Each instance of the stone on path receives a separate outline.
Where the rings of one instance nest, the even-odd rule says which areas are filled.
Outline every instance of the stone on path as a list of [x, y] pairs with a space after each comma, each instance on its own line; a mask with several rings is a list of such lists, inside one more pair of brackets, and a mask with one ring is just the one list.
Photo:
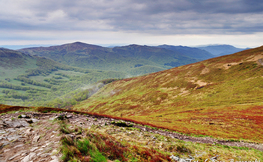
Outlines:
[[36, 157], [36, 153], [33, 152], [31, 153], [24, 158], [21, 162], [30, 162], [32, 160], [34, 160], [32, 159]]
[[21, 120], [23, 121], [4, 121], [4, 122], [7, 126], [8, 127], [17, 128], [30, 126], [29, 125], [26, 121]]
[[33, 139], [32, 143], [37, 143], [40, 137], [41, 136], [35, 136]]
[[10, 161], [14, 159], [15, 158], [21, 154], [17, 154], [13, 156], [8, 159]]
[[55, 156], [51, 156], [52, 160], [49, 162], [59, 162], [59, 159]]

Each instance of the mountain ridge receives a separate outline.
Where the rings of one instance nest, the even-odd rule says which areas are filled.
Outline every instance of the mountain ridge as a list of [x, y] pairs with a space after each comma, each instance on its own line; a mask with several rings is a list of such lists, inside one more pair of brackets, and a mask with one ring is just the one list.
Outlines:
[[166, 44], [157, 46], [158, 47], [168, 49], [174, 51], [178, 51], [176, 52], [182, 53], [187, 56], [193, 58], [200, 59], [200, 61], [203, 60], [208, 59], [214, 57], [214, 55], [213, 55], [209, 52], [205, 50], [193, 47], [181, 46], [165, 45]]
[[250, 48], [237, 48], [231, 45], [224, 44], [222, 45], [210, 45], [202, 47], [196, 47], [203, 50], [205, 50], [216, 56], [221, 56], [231, 54], [242, 51]]
[[[161, 48], [158, 48], [149, 46], [131, 45], [119, 47], [110, 48], [78, 42], [73, 42], [75, 43], [71, 43], [58, 46], [44, 47], [35, 47], [22, 49], [18, 50], [27, 54], [47, 57], [59, 62], [73, 66], [90, 69], [103, 70], [111, 70], [124, 72], [128, 72], [131, 70], [136, 71], [135, 69], [137, 64], [144, 66], [153, 66], [157, 68], [166, 69], [176, 66], [178, 66], [198, 61], [197, 59], [191, 58], [175, 52]], [[147, 67], [143, 70], [147, 73], [152, 72], [152, 71], [147, 72]], [[140, 72], [134, 75], [142, 75]]]

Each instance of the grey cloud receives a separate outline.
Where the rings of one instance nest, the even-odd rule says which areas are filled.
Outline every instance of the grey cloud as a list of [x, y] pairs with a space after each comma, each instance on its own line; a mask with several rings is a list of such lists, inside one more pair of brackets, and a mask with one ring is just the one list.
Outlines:
[[[161, 34], [216, 34], [245, 33], [262, 32], [262, 27], [263, 21], [262, 17], [263, 11], [263, 3], [258, 0], [222, 0], [218, 1], [212, 0], [152, 0], [148, 1], [138, 0], [78, 0], [74, 1], [70, 0], [56, 0], [58, 1], [48, 0], [43, 1], [37, 0], [29, 0], [19, 4], [18, 9], [21, 9], [21, 15], [13, 15], [9, 13], [4, 13], [0, 11], [0, 14], [8, 15], [5, 18], [0, 17], [0, 21], [5, 24], [0, 26], [0, 30], [6, 28], [35, 30], [78, 30], [93, 31], [91, 30], [112, 31], [137, 32]], [[27, 11], [31, 13], [30, 17]]]

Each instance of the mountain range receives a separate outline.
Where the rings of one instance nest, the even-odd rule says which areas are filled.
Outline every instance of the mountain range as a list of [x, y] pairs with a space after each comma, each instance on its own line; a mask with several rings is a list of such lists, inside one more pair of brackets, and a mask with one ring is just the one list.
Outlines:
[[46, 57], [58, 62], [69, 65], [88, 69], [105, 70], [109, 70], [125, 72], [129, 75], [140, 75], [153, 72], [159, 71], [177, 66], [179, 66], [194, 62], [199, 61], [197, 58], [189, 57], [181, 53], [161, 48], [146, 46], [132, 45], [119, 47], [109, 48], [77, 42], [73, 43], [57, 46], [27, 48], [19, 50], [19, 51], [27, 54], [40, 56], [42, 57]]

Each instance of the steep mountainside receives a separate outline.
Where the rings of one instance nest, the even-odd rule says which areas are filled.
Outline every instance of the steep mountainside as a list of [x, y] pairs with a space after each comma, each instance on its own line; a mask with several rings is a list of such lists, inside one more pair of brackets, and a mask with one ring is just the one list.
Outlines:
[[184, 46], [179, 46], [165, 45], [161, 45], [156, 47], [163, 48], [174, 51], [180, 53], [184, 54], [186, 56], [197, 59], [202, 60], [203, 60], [215, 57], [215, 56], [205, 50], [204, 50], [197, 48], [190, 47]]
[[242, 48], [237, 48], [233, 46], [229, 45], [208, 45], [210, 46], [200, 47], [198, 48], [206, 51], [207, 51], [216, 56], [221, 56], [231, 54], [242, 51], [242, 50], [246, 50]]
[[243, 139], [263, 143], [263, 108], [262, 104], [263, 92], [263, 46], [258, 48], [247, 50], [234, 54], [211, 59], [151, 74], [144, 76], [121, 80], [112, 83], [106, 86], [88, 100], [82, 102], [74, 107], [74, 109], [82, 110], [116, 116], [121, 116], [130, 119], [143, 122], [189, 134], [206, 135], [223, 138], [232, 138], [236, 140]]
[[[47, 57], [61, 63], [73, 66], [90, 69], [103, 70], [109, 70], [125, 72], [129, 75], [139, 75], [152, 72], [157, 72], [152, 70], [154, 69], [158, 71], [198, 61], [199, 60], [194, 59], [172, 51], [160, 48], [145, 46], [133, 45], [121, 47], [109, 48], [102, 47], [94, 45], [87, 44], [79, 42], [74, 42], [76, 43], [66, 44], [59, 46], [43, 47], [27, 48], [19, 50], [20, 51], [31, 55], [35, 55]], [[152, 67], [151, 69], [147, 68], [150, 66]], [[132, 73], [128, 72], [132, 71]]]

